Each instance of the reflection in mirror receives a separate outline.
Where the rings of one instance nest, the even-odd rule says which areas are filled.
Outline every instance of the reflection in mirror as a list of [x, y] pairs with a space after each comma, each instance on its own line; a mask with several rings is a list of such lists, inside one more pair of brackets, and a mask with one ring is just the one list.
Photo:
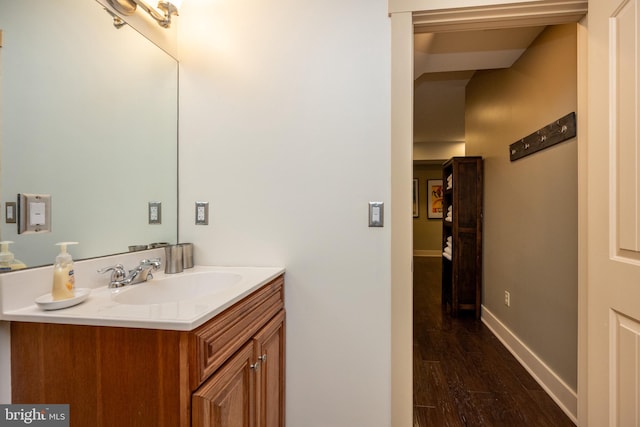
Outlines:
[[[3, 31], [3, 45], [0, 49], [0, 198], [2, 202], [0, 240], [14, 240], [11, 251], [29, 267], [51, 264], [57, 254], [56, 241], [78, 241], [72, 252], [75, 260], [124, 252], [132, 245], [177, 241], [177, 61], [126, 25], [119, 29], [114, 28], [112, 19], [98, 2], [83, 0], [0, 0], [0, 27]], [[15, 202], [18, 193], [51, 194], [51, 233], [17, 234], [16, 224], [5, 223], [4, 208], [7, 202]], [[148, 202], [161, 202], [161, 224], [148, 224]]]

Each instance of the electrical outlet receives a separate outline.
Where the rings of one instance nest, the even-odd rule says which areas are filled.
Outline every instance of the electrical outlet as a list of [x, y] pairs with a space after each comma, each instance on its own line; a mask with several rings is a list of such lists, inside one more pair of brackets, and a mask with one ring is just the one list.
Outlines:
[[161, 202], [149, 202], [148, 205], [148, 223], [151, 224], [160, 224], [162, 223], [161, 218]]
[[504, 304], [508, 307], [510, 307], [510, 292], [505, 290], [504, 295]]
[[195, 219], [195, 225], [208, 225], [209, 206], [209, 202], [196, 202]]

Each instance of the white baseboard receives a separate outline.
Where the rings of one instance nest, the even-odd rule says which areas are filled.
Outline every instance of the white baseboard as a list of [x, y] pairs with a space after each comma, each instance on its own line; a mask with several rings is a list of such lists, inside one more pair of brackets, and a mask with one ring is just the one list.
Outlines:
[[413, 252], [413, 256], [418, 257], [441, 257], [442, 255], [442, 251], [440, 250], [414, 250]]
[[573, 422], [577, 425], [577, 394], [560, 378], [534, 353], [496, 317], [489, 311], [486, 307], [482, 306], [481, 320], [512, 354], [519, 362], [533, 377], [539, 384], [560, 407]]

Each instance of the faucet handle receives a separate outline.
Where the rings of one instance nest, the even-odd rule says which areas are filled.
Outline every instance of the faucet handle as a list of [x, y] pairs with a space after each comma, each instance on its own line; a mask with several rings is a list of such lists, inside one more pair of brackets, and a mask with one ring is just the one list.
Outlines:
[[119, 282], [125, 279], [127, 275], [126, 270], [122, 264], [116, 264], [116, 265], [103, 268], [96, 271], [101, 274], [107, 273], [107, 272], [111, 271], [111, 282]]
[[161, 264], [161, 258], [154, 258], [152, 259], [143, 259], [139, 264], [140, 267], [149, 266], [153, 268], [153, 270], [157, 270], [160, 268]]

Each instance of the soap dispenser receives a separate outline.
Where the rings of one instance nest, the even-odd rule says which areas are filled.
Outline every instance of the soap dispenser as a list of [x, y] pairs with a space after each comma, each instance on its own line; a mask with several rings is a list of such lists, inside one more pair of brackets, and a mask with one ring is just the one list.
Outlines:
[[76, 244], [79, 242], [62, 242], [55, 245], [62, 247], [55, 260], [53, 278], [52, 297], [54, 301], [62, 300], [72, 298], [75, 296], [75, 280], [73, 264], [73, 260], [71, 256], [67, 251], [67, 246], [70, 245]]
[[26, 268], [26, 265], [20, 261], [15, 259], [14, 254], [9, 251], [9, 244], [14, 243], [13, 241], [0, 241], [0, 272], [10, 271], [19, 269]]

